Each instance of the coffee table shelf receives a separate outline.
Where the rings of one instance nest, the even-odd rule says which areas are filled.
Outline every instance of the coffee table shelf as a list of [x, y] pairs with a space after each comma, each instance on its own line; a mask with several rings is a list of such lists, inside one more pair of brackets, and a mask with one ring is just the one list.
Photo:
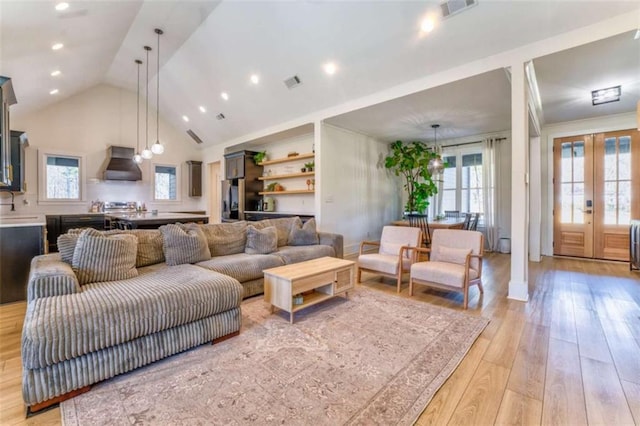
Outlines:
[[[293, 323], [294, 312], [316, 304], [339, 295], [344, 295], [348, 298], [348, 291], [353, 288], [355, 275], [355, 263], [347, 260], [329, 257], [321, 258], [289, 265], [264, 270], [264, 299], [271, 307], [273, 313], [276, 307], [290, 313], [290, 323]], [[303, 293], [303, 303], [299, 305], [293, 305], [293, 296]]]

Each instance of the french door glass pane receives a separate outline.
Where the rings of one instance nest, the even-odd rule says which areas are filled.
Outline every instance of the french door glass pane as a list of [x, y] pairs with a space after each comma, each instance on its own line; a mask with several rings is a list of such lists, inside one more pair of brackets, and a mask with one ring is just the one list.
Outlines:
[[562, 187], [561, 196], [561, 213], [562, 211], [561, 222], [564, 223], [572, 223], [572, 196], [573, 192], [572, 189], [573, 183], [564, 183], [560, 186]]
[[631, 181], [624, 181], [618, 183], [618, 225], [626, 225], [630, 224], [631, 216]]
[[565, 142], [567, 143], [562, 143], [561, 152], [561, 182], [572, 182], [572, 147], [570, 142]]
[[573, 182], [584, 182], [584, 142], [575, 142], [573, 146]]
[[613, 181], [617, 179], [617, 173], [618, 165], [616, 151], [616, 138], [605, 138], [604, 173], [604, 181]]
[[456, 210], [456, 192], [455, 188], [451, 189], [447, 189], [443, 190], [442, 199], [442, 211], [449, 210]]
[[482, 191], [479, 187], [474, 189], [471, 189], [470, 193], [470, 197], [469, 212], [483, 212], [483, 202]]
[[584, 183], [574, 183], [573, 188], [573, 219], [572, 223], [579, 224], [584, 224], [584, 215], [583, 211], [584, 201]]
[[618, 180], [631, 180], [631, 160], [630, 143], [631, 141], [629, 136], [619, 137], [618, 169]]
[[618, 199], [617, 194], [617, 182], [605, 182], [604, 195], [604, 224], [617, 224], [617, 220], [616, 215], [618, 205], [617, 203]]
[[[447, 190], [450, 189], [455, 189], [457, 184], [456, 179], [456, 157], [449, 156], [442, 159], [449, 165], [443, 170], [443, 189]], [[455, 195], [454, 197], [454, 205], [455, 203]]]

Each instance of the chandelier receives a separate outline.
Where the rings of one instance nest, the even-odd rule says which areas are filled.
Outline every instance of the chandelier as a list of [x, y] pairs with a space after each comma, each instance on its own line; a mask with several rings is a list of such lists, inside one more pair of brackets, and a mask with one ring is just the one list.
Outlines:
[[441, 126], [438, 124], [434, 124], [431, 126], [434, 130], [434, 149], [435, 157], [431, 159], [428, 164], [427, 169], [431, 175], [437, 175], [441, 174], [444, 170], [444, 163], [438, 151], [437, 140], [437, 129]]

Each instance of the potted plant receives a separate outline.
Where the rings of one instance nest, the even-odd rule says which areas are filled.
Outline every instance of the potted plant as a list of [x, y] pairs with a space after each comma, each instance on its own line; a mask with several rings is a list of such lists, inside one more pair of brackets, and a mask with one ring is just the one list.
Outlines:
[[404, 181], [404, 187], [407, 191], [408, 195], [407, 203], [404, 208], [408, 212], [412, 212], [423, 213], [429, 205], [429, 198], [437, 193], [437, 186], [433, 180], [428, 168], [429, 161], [437, 157], [437, 154], [432, 151], [422, 142], [413, 142], [409, 144], [405, 144], [399, 140], [390, 145], [391, 153], [385, 159], [385, 168], [389, 169], [397, 176], [402, 176]]
[[276, 191], [276, 186], [279, 185], [278, 182], [273, 182], [269, 184], [268, 184], [266, 188], [266, 189], [268, 192], [272, 192]]
[[254, 153], [253, 159], [256, 165], [258, 165], [263, 162], [266, 158], [267, 157], [266, 150], [265, 151], [259, 152], [255, 154]]
[[312, 172], [314, 169], [315, 164], [313, 160], [312, 162], [305, 163], [304, 166], [308, 172]]

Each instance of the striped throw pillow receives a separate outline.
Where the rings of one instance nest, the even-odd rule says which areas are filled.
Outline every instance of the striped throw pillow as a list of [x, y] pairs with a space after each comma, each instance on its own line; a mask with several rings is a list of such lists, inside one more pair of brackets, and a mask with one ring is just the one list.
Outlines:
[[247, 225], [247, 240], [245, 249], [245, 253], [250, 254], [268, 254], [277, 250], [278, 246], [278, 232], [275, 226], [271, 226], [261, 229], [257, 229], [252, 225]]
[[211, 259], [211, 256], [206, 237], [200, 226], [192, 223], [188, 224], [177, 224], [163, 225], [159, 228], [163, 236], [163, 243], [164, 254], [167, 265], [172, 266], [189, 263], [196, 263], [202, 261]]
[[134, 235], [105, 235], [99, 231], [92, 229], [86, 229], [79, 235], [73, 256], [72, 267], [81, 285], [96, 282], [120, 280], [131, 278], [138, 275], [135, 265], [138, 241]]

